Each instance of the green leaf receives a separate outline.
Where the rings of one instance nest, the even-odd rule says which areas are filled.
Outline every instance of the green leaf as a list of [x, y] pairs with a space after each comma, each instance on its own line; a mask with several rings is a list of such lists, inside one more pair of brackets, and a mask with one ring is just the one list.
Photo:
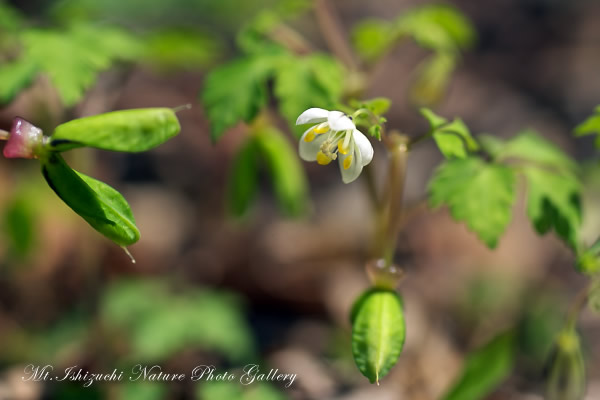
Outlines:
[[489, 164], [476, 157], [448, 160], [439, 167], [429, 184], [429, 197], [430, 205], [435, 208], [444, 204], [448, 206], [451, 214], [455, 220], [464, 221], [469, 229], [475, 232], [483, 242], [487, 244], [490, 248], [494, 248], [511, 219], [512, 207], [515, 197], [515, 178], [511, 169], [502, 165]]
[[467, 154], [464, 143], [461, 138], [457, 136], [450, 133], [446, 133], [440, 130], [433, 133], [433, 137], [440, 151], [441, 151], [445, 158], [450, 159], [455, 157], [458, 158], [466, 158]]
[[25, 31], [21, 36], [24, 46], [24, 53], [22, 57], [27, 58], [36, 63], [41, 72], [47, 75], [66, 106], [71, 106], [80, 100], [83, 95], [94, 83], [99, 72], [108, 68], [115, 60], [131, 60], [137, 56], [137, 43], [128, 35], [122, 31], [108, 27], [95, 27], [84, 25], [76, 25], [65, 31], [59, 31], [32, 29]]
[[572, 247], [577, 249], [578, 243], [578, 230], [582, 221], [581, 215], [580, 184], [573, 175], [562, 175], [536, 167], [524, 167], [523, 171], [528, 183], [527, 206], [527, 214], [538, 233], [544, 234], [554, 229], [558, 235]]
[[216, 382], [207, 382], [197, 386], [196, 393], [197, 400], [284, 400], [288, 397], [281, 392], [277, 390], [271, 385], [263, 383], [254, 383], [243, 387], [237, 382]]
[[391, 105], [391, 101], [389, 98], [381, 97], [360, 101], [353, 101], [349, 104], [358, 109], [359, 108], [365, 108], [367, 109], [377, 116], [380, 116], [386, 113], [389, 109]]
[[228, 200], [229, 198], [229, 207], [233, 215], [240, 216], [245, 215], [254, 200], [258, 187], [258, 177], [259, 149], [258, 144], [254, 138], [250, 138], [242, 146], [240, 150], [234, 159], [229, 181]]
[[474, 44], [476, 35], [474, 28], [470, 21], [457, 8], [447, 5], [427, 5], [414, 9], [399, 17], [395, 23], [395, 28], [399, 35], [411, 35], [419, 45], [425, 48], [437, 51], [449, 51], [453, 52], [471, 47]]
[[222, 53], [222, 46], [215, 38], [210, 35], [195, 31], [187, 30], [167, 30], [154, 33], [146, 39], [146, 45], [144, 51], [144, 60], [163, 70], [169, 72], [175, 69], [186, 69], [203, 68], [213, 63]]
[[360, 56], [367, 61], [373, 62], [386, 52], [395, 43], [394, 31], [391, 23], [382, 20], [371, 19], [362, 21], [352, 30], [352, 41], [355, 48]]
[[440, 52], [432, 55], [421, 64], [417, 72], [417, 78], [411, 88], [411, 97], [414, 102], [419, 105], [432, 105], [438, 103], [446, 92], [446, 89], [458, 60], [456, 53], [444, 52]]
[[505, 142], [501, 147], [498, 140], [494, 143], [495, 151], [494, 157], [498, 160], [516, 159], [521, 160], [541, 166], [553, 168], [557, 170], [569, 172], [576, 171], [578, 168], [576, 163], [559, 148], [555, 145], [542, 137], [534, 131], [530, 130], [526, 130], [521, 132], [513, 138]]
[[119, 281], [107, 289], [102, 300], [101, 313], [104, 322], [117, 333], [124, 336], [131, 345], [131, 349], [128, 353], [129, 360], [136, 362], [154, 362], [167, 359], [177, 352], [194, 347], [217, 352], [227, 357], [229, 361], [238, 362], [249, 359], [254, 356], [253, 338], [239, 303], [236, 298], [227, 293], [204, 290], [189, 290], [173, 292], [163, 281], [138, 281]]
[[22, 90], [30, 85], [33, 81], [37, 72], [37, 64], [28, 58], [20, 58], [13, 62], [0, 65], [0, 103], [8, 103], [14, 99]]
[[342, 95], [344, 80], [343, 81], [344, 72], [340, 64], [330, 56], [318, 54], [314, 54], [304, 57], [291, 56], [282, 58], [277, 68], [274, 92], [279, 102], [279, 110], [288, 121], [298, 138], [307, 127], [295, 126], [296, 118], [308, 108], [315, 107], [330, 109], [334, 107]]
[[595, 142], [597, 148], [600, 148], [600, 106], [597, 106], [594, 114], [580, 124], [575, 128], [575, 136], [582, 136], [594, 134], [598, 134]]
[[495, 136], [488, 134], [480, 134], [477, 138], [483, 150], [488, 154], [494, 159], [497, 159], [503, 150], [505, 146], [504, 141]]
[[241, 388], [238, 384], [230, 382], [207, 382], [204, 384], [197, 386], [197, 398], [200, 400], [244, 400], [244, 396]]
[[479, 400], [485, 398], [489, 394], [510, 375], [514, 365], [515, 347], [513, 332], [508, 332], [498, 336], [481, 348], [469, 354], [467, 358], [460, 377], [443, 398], [445, 400]]
[[121, 194], [106, 184], [72, 170], [64, 161], [60, 155], [51, 153], [48, 158], [42, 161], [42, 172], [47, 182], [59, 197], [72, 209], [89, 223], [94, 229], [121, 246], [128, 246], [138, 241], [140, 236], [131, 209]]
[[255, 136], [262, 155], [266, 162], [267, 168], [271, 175], [273, 185], [278, 202], [281, 209], [286, 215], [293, 216], [298, 216], [303, 214], [307, 210], [308, 200], [308, 187], [305, 174], [295, 149], [282, 133], [274, 128], [266, 128], [256, 133]]
[[85, 146], [108, 150], [128, 152], [142, 152], [158, 146], [179, 133], [180, 127], [177, 117], [172, 109], [164, 108], [148, 108], [118, 111], [73, 120], [58, 126], [51, 137], [49, 144], [50, 148], [55, 151], [62, 151]]
[[287, 396], [280, 391], [274, 388], [272, 385], [259, 383], [251, 386], [244, 396], [244, 400], [286, 400]]
[[447, 123], [447, 119], [436, 114], [430, 109], [425, 107], [424, 107], [419, 110], [422, 115], [429, 123], [432, 131], [436, 130]]
[[581, 272], [587, 275], [594, 275], [600, 273], [600, 238], [596, 243], [589, 248], [582, 252], [578, 252], [577, 259], [577, 269]]
[[211, 139], [215, 142], [221, 138], [225, 131], [240, 122], [251, 122], [265, 105], [267, 100], [266, 81], [273, 69], [274, 60], [273, 55], [267, 56], [256, 56], [239, 59], [215, 69], [206, 77], [201, 97], [206, 110], [207, 116], [211, 123]]
[[381, 125], [377, 125], [379, 124], [375, 125], [372, 125], [369, 129], [368, 131], [369, 135], [374, 137], [378, 140], [380, 141], [381, 139], [381, 133], [382, 129]]
[[352, 349], [355, 361], [361, 373], [374, 383], [385, 377], [389, 371], [396, 363], [404, 345], [405, 335], [405, 324], [402, 301], [396, 292], [385, 290], [371, 290], [366, 297], [360, 297], [353, 321], [352, 344]]
[[6, 0], [0, 0], [0, 31], [2, 30], [15, 31], [21, 27], [23, 23], [23, 18], [21, 14], [14, 8], [7, 4]]
[[135, 381], [131, 382], [120, 382], [118, 385], [118, 399], [123, 400], [160, 400], [168, 397], [168, 387], [161, 382], [149, 381]]
[[2, 226], [6, 236], [6, 241], [10, 252], [20, 258], [24, 258], [30, 254], [38, 238], [37, 234], [35, 213], [30, 200], [26, 198], [24, 194], [19, 194], [8, 203], [4, 208]]
[[463, 158], [467, 157], [469, 151], [475, 151], [479, 149], [479, 146], [472, 136], [467, 126], [460, 119], [456, 119], [449, 123], [446, 119], [436, 114], [431, 110], [427, 108], [421, 108], [420, 112], [429, 122], [431, 131], [433, 132], [433, 137], [439, 149], [446, 158]]

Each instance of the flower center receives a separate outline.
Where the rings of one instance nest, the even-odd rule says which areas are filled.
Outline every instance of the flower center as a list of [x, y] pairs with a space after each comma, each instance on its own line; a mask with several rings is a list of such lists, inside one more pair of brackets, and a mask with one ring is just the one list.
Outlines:
[[[332, 161], [337, 159], [338, 153], [345, 155], [349, 153], [351, 149], [351, 145], [352, 131], [348, 130], [348, 131], [329, 132], [329, 135], [321, 145], [320, 150], [317, 154], [317, 162], [322, 165], [327, 165]], [[344, 168], [348, 169], [352, 162], [352, 156], [348, 156], [344, 161]]]

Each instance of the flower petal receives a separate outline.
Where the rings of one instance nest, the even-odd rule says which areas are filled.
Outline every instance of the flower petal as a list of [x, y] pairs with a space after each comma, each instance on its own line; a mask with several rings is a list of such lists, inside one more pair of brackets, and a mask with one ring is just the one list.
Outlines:
[[306, 161], [317, 161], [317, 154], [319, 151], [322, 143], [324, 142], [328, 135], [324, 134], [320, 134], [315, 136], [313, 140], [306, 142], [305, 138], [314, 127], [312, 127], [305, 131], [301, 138], [299, 142], [299, 154], [302, 159]]
[[358, 152], [360, 152], [362, 160], [362, 165], [364, 166], [370, 163], [373, 157], [374, 150], [368, 138], [361, 132], [356, 129], [353, 132], [353, 136], [355, 144], [358, 148]]
[[339, 111], [330, 111], [328, 117], [328, 123], [332, 131], [336, 131], [353, 130], [355, 129], [355, 125], [350, 118], [343, 113]]
[[314, 124], [326, 121], [330, 111], [319, 108], [310, 108], [305, 111], [297, 118], [296, 125], [300, 125], [305, 124], [312, 123]]
[[[347, 184], [357, 179], [362, 171], [363, 167], [363, 162], [361, 154], [358, 148], [354, 147], [354, 151], [350, 154], [346, 155], [339, 155], [339, 164], [343, 182]], [[352, 162], [348, 169], [344, 168], [344, 161], [349, 157], [353, 157]]]

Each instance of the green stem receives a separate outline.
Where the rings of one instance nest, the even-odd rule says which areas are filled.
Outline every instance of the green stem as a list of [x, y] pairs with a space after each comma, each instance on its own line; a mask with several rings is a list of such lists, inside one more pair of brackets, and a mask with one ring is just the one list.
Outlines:
[[398, 133], [393, 133], [389, 136], [388, 145], [390, 153], [390, 157], [387, 189], [383, 201], [380, 214], [378, 216], [378, 224], [380, 224], [379, 235], [379, 239], [381, 244], [379, 248], [379, 256], [385, 260], [387, 268], [392, 265], [397, 242], [397, 238], [402, 224], [403, 206], [402, 201], [404, 192], [407, 158], [409, 149], [407, 137]]
[[576, 296], [573, 302], [567, 315], [567, 320], [566, 327], [570, 329], [574, 328], [579, 317], [588, 300], [592, 285], [592, 282], [580, 290]]
[[413, 148], [412, 147], [421, 142], [433, 136], [433, 135], [435, 131], [434, 129], [430, 129], [429, 131], [423, 134], [410, 139], [408, 143], [409, 150]]

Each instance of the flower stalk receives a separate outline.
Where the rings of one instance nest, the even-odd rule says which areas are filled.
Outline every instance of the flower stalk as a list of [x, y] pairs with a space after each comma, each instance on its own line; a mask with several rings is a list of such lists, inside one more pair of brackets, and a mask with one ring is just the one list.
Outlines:
[[385, 264], [388, 268], [392, 267], [396, 248], [397, 238], [401, 228], [403, 211], [403, 198], [406, 172], [406, 166], [409, 148], [407, 137], [397, 132], [391, 132], [386, 142], [389, 153], [388, 175], [386, 188], [377, 219], [379, 236], [377, 239], [377, 257], [385, 260]]

